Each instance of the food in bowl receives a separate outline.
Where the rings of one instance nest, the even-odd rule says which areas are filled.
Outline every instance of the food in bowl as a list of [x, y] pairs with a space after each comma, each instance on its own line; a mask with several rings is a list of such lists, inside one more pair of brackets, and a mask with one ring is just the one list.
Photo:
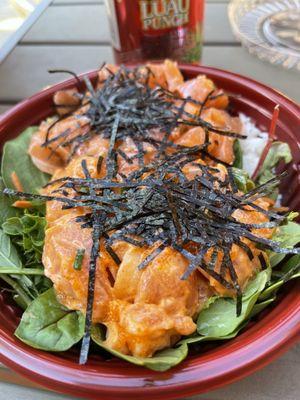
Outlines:
[[277, 204], [279, 177], [273, 171], [279, 161], [291, 162], [291, 154], [287, 144], [273, 140], [278, 109], [275, 110], [269, 137], [258, 130], [245, 115], [233, 116], [228, 111], [229, 97], [209, 79], [202, 75], [185, 82], [176, 64], [167, 60], [162, 64], [151, 64], [133, 69], [104, 65], [99, 72], [97, 85], [93, 86], [87, 77], [73, 89], [57, 92], [54, 97], [57, 113], [37, 127], [31, 127], [16, 139], [5, 144], [2, 163], [3, 193], [2, 241], [8, 263], [2, 267], [1, 278], [12, 288], [14, 299], [25, 310], [15, 335], [30, 346], [49, 351], [64, 351], [81, 341], [80, 363], [86, 363], [91, 340], [105, 350], [132, 363], [161, 371], [176, 365], [187, 356], [188, 346], [198, 342], [230, 339], [238, 334], [254, 316], [275, 300], [277, 290], [287, 281], [299, 276], [299, 248], [295, 247], [300, 240], [300, 227], [294, 220], [298, 215]]

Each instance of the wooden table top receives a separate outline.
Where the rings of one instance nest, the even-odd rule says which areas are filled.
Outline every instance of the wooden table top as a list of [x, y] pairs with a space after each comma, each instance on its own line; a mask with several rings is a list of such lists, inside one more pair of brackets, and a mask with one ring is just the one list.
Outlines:
[[[103, 1], [99, 0], [54, 0], [52, 5], [47, 9], [18, 45], [0, 66], [0, 114], [17, 102], [58, 81], [59, 77], [47, 74], [47, 69], [64, 68], [79, 73], [97, 68], [103, 61], [112, 62], [113, 58], [109, 42], [109, 29]], [[263, 62], [252, 56], [237, 42], [231, 31], [227, 15], [227, 0], [207, 0], [204, 36], [203, 64], [230, 70], [253, 78], [273, 87], [300, 103], [300, 74], [282, 69]], [[208, 394], [193, 397], [194, 400], [270, 400], [298, 400], [300, 390], [300, 344], [272, 364], [244, 380]], [[76, 399], [28, 387], [29, 383], [4, 367], [0, 367], [0, 400], [51, 400]], [[17, 381], [19, 385], [8, 383]]]

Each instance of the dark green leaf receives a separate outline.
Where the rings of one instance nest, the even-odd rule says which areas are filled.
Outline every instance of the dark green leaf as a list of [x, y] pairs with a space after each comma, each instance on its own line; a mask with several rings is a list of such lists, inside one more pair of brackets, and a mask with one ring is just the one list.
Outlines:
[[12, 268], [5, 268], [1, 267], [0, 269], [0, 273], [3, 274], [9, 274], [17, 276], [19, 275], [36, 276], [43, 276], [44, 274], [43, 270], [40, 268], [22, 268], [18, 269]]
[[51, 288], [53, 285], [52, 281], [50, 279], [43, 275], [37, 275], [30, 278], [33, 280], [33, 283], [38, 293], [40, 294]]
[[147, 358], [136, 357], [125, 355], [115, 350], [108, 348], [104, 343], [105, 338], [104, 336], [104, 332], [101, 326], [97, 325], [92, 328], [92, 340], [102, 348], [115, 356], [133, 364], [141, 366], [157, 371], [165, 371], [178, 364], [186, 358], [188, 351], [188, 347], [186, 343], [181, 344], [179, 347], [166, 349], [156, 353], [153, 357]]
[[[10, 285], [15, 289], [20, 287], [23, 292], [30, 298], [34, 298], [34, 293], [37, 294], [32, 281], [26, 274], [22, 274], [23, 269], [22, 266], [22, 262], [15, 247], [12, 243], [10, 237], [4, 233], [2, 229], [0, 229], [0, 274], [2, 271], [6, 272], [1, 275], [1, 278], [5, 280], [4, 277], [7, 276], [10, 281]], [[11, 283], [15, 280], [15, 284], [13, 287]], [[8, 274], [7, 272], [11, 272]], [[21, 272], [21, 274], [18, 273]]]
[[293, 221], [294, 220], [299, 216], [299, 212], [296, 212], [292, 211], [291, 213], [290, 211], [287, 217], [288, 222], [289, 221]]
[[247, 325], [248, 321], [249, 320], [246, 320], [235, 330], [231, 333], [225, 336], [202, 336], [197, 333], [189, 337], [185, 338], [183, 338], [179, 343], [178, 341], [177, 345], [188, 344], [195, 344], [201, 342], [213, 341], [228, 340], [233, 338], [236, 337], [239, 332]]
[[27, 129], [15, 139], [5, 143], [3, 151], [2, 163], [1, 168], [1, 172], [5, 186], [9, 188], [15, 189], [11, 177], [12, 173], [15, 172], [19, 179], [23, 189], [28, 192], [37, 193], [40, 188], [48, 182], [50, 177], [36, 168], [32, 162], [30, 157], [28, 154], [28, 148], [32, 134], [37, 131], [37, 127], [31, 127]]
[[268, 299], [276, 294], [279, 288], [286, 282], [293, 279], [300, 277], [300, 255], [294, 255], [293, 257], [289, 258], [289, 260], [285, 263], [280, 272], [280, 277], [274, 281], [267, 287], [263, 290], [259, 297], [259, 301]]
[[284, 161], [285, 163], [289, 163], [292, 159], [292, 155], [288, 144], [283, 142], [274, 142], [271, 147], [261, 168], [257, 177], [256, 181], [258, 184], [262, 184], [273, 178], [276, 175], [274, 170], [280, 161]]
[[22, 285], [23, 286], [21, 281], [18, 281], [14, 279], [10, 275], [6, 274], [1, 274], [0, 272], [0, 279], [1, 279], [9, 285], [15, 294], [14, 296], [18, 305], [25, 309], [30, 304], [32, 300], [27, 291], [23, 289]]
[[3, 231], [8, 235], [13, 236], [22, 235], [23, 231], [23, 227], [21, 221], [22, 220], [18, 217], [13, 217], [8, 219], [3, 223], [2, 227]]
[[[272, 240], [280, 242], [281, 247], [288, 247], [292, 248], [300, 242], [300, 225], [294, 222], [289, 221], [286, 225], [283, 225], [278, 228], [274, 236], [273, 234]], [[285, 257], [287, 255], [278, 253], [270, 252], [270, 263], [272, 268], [279, 264]]]
[[9, 218], [13, 217], [13, 216], [17, 215], [17, 209], [13, 207], [12, 208], [13, 200], [8, 197], [9, 196], [3, 195], [2, 191], [5, 187], [2, 177], [0, 177], [0, 226]]
[[245, 193], [247, 193], [247, 192], [255, 187], [255, 185], [251, 179], [249, 177], [248, 173], [245, 171], [241, 169], [236, 168], [232, 168], [232, 170], [235, 182], [239, 190], [240, 190]]
[[287, 280], [293, 279], [299, 276], [300, 264], [300, 254], [290, 257], [288, 260], [283, 266], [281, 270], [282, 272], [281, 280], [285, 282], [289, 281]]
[[19, 249], [24, 261], [24, 265], [32, 267], [32, 264], [40, 264], [43, 250], [46, 225], [46, 221], [45, 217], [40, 216], [38, 210], [32, 209], [31, 212], [25, 210], [25, 214], [19, 217], [13, 217], [8, 219], [3, 225], [3, 231], [8, 235], [12, 236], [12, 241]]
[[80, 312], [68, 310], [59, 303], [56, 298], [53, 287], [45, 292], [32, 302], [23, 314], [21, 321], [15, 333], [20, 340], [32, 347], [48, 351], [65, 351], [69, 349], [83, 337], [84, 331], [84, 317]]
[[5, 268], [16, 269], [21, 269], [22, 267], [22, 263], [20, 259], [16, 249], [12, 244], [10, 239], [9, 236], [4, 233], [2, 229], [0, 229], [0, 270]]
[[276, 297], [272, 297], [262, 302], [258, 303], [255, 304], [249, 315], [249, 319], [250, 319], [257, 315], [261, 312], [272, 303], [276, 300]]
[[244, 321], [248, 319], [249, 315], [261, 292], [265, 287], [270, 277], [270, 268], [260, 272], [259, 272], [255, 278], [249, 283], [243, 295], [242, 304], [242, 311], [239, 317], [236, 316], [236, 301], [230, 298], [219, 298], [208, 308], [200, 312], [197, 323], [197, 331], [201, 336], [216, 337], [226, 337], [236, 330]]
[[233, 150], [234, 150], [235, 159], [233, 165], [235, 168], [242, 169], [243, 167], [243, 154], [239, 139], [236, 139], [234, 142]]
[[17, 293], [13, 295], [13, 299], [17, 305], [23, 309], [23, 310], [27, 310], [26, 309], [30, 303], [31, 301], [30, 299], [28, 303], [27, 303], [19, 293]]

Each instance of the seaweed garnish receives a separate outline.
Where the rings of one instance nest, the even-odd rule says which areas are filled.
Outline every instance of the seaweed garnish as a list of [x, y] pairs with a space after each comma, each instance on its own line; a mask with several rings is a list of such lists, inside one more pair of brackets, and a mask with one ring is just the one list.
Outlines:
[[51, 74], [55, 74], [59, 73], [71, 75], [74, 79], [75, 78], [78, 90], [80, 91], [82, 88], [82, 83], [79, 78], [77, 74], [72, 71], [64, 69], [51, 69], [47, 72]]
[[[168, 149], [176, 151], [170, 138], [172, 131], [179, 126], [200, 126], [207, 132], [213, 132], [226, 136], [244, 138], [240, 133], [216, 127], [201, 118], [201, 113], [212, 94], [211, 92], [202, 103], [191, 98], [182, 98], [159, 86], [153, 88], [149, 86], [149, 77], [152, 73], [148, 68], [140, 67], [132, 69], [121, 66], [117, 72], [111, 72], [105, 64], [102, 69], [108, 76], [94, 87], [87, 76], [83, 79], [88, 91], [81, 98], [81, 103], [74, 111], [80, 118], [85, 117], [87, 121], [87, 132], [75, 134], [71, 132], [64, 132], [49, 139], [50, 132], [57, 122], [70, 116], [72, 112], [61, 117], [50, 126], [49, 126], [43, 147], [49, 147], [56, 143], [61, 147], [71, 146], [70, 158], [74, 155], [79, 147], [85, 142], [97, 135], [109, 139], [114, 135], [116, 144], [114, 152], [126, 159], [120, 145], [127, 140], [131, 140], [137, 148], [137, 153], [131, 157], [138, 160], [140, 167], [144, 160], [143, 154], [145, 146], [155, 149], [158, 156], [165, 156]], [[199, 109], [198, 115], [189, 113], [185, 106], [189, 103], [196, 105]], [[206, 140], [201, 149], [206, 150], [209, 143], [209, 135], [207, 135]], [[206, 152], [201, 152], [202, 157], [207, 156]], [[118, 119], [118, 124], [116, 129], [116, 119]]]
[[198, 115], [201, 116], [201, 115], [204, 110], [206, 106], [209, 101], [210, 99], [211, 101], [212, 96], [215, 91], [214, 89], [212, 90], [207, 94], [200, 107]]
[[88, 288], [87, 305], [86, 310], [85, 327], [84, 336], [82, 340], [79, 362], [81, 365], [87, 362], [90, 344], [91, 336], [92, 319], [93, 311], [94, 299], [95, 287], [96, 267], [100, 249], [99, 248], [99, 241], [102, 235], [103, 214], [93, 212], [92, 216], [92, 226], [93, 224], [92, 233], [92, 246], [90, 256], [89, 271]]
[[[116, 263], [121, 262], [113, 250], [114, 243], [119, 240], [127, 242], [135, 246], [147, 246], [152, 250], [137, 268], [145, 268], [167, 247], [172, 247], [189, 260], [189, 266], [181, 279], [186, 279], [199, 267], [207, 274], [237, 295], [237, 314], [241, 313], [241, 289], [231, 254], [232, 248], [235, 244], [247, 255], [250, 260], [254, 259], [253, 246], [286, 254], [300, 254], [300, 249], [282, 248], [279, 243], [256, 234], [252, 230], [271, 228], [275, 228], [285, 222], [286, 216], [277, 214], [271, 210], [266, 210], [251, 201], [251, 196], [264, 196], [268, 190], [272, 190], [274, 179], [246, 194], [234, 191], [228, 175], [224, 178], [217, 168], [194, 162], [194, 155], [192, 151], [184, 153], [171, 155], [165, 161], [147, 165], [120, 181], [107, 177], [102, 179], [90, 177], [86, 163], [81, 164], [86, 178], [77, 178], [67, 177], [60, 180], [60, 188], [55, 190], [55, 195], [44, 196], [28, 194], [5, 189], [3, 193], [16, 195], [26, 198], [36, 198], [59, 201], [69, 208], [86, 207], [86, 214], [76, 218], [83, 228], [92, 228], [93, 236], [93, 247], [91, 254], [89, 293], [89, 313], [87, 313], [86, 338], [81, 363], [87, 356], [89, 330], [91, 322], [93, 291], [96, 261], [98, 257], [100, 239], [102, 239], [108, 252]], [[236, 210], [264, 211], [267, 221], [262, 223], [244, 223], [233, 217]], [[191, 163], [199, 169], [194, 177], [190, 179], [186, 177], [184, 168]], [[267, 266], [262, 252], [258, 257], [263, 269]], [[65, 191], [71, 187], [76, 194], [65, 196]]]
[[[88, 280], [88, 293], [87, 300], [85, 324], [85, 328], [84, 335], [82, 341], [79, 362], [80, 365], [84, 364], [87, 362], [90, 345], [91, 338], [91, 334], [92, 320], [94, 300], [95, 288], [96, 268], [97, 262], [99, 255], [100, 249], [99, 242], [102, 235], [102, 229], [104, 218], [106, 217], [105, 213], [101, 212], [99, 213], [97, 210], [93, 209], [90, 215], [91, 222], [92, 228], [92, 245], [90, 253], [89, 273]], [[87, 166], [86, 160], [82, 160], [82, 169], [84, 173], [86, 181], [89, 182], [91, 179], [90, 173]], [[90, 186], [85, 186], [88, 192], [88, 196], [92, 198], [96, 197], [96, 193], [94, 188]], [[85, 198], [87, 197], [85, 194]]]

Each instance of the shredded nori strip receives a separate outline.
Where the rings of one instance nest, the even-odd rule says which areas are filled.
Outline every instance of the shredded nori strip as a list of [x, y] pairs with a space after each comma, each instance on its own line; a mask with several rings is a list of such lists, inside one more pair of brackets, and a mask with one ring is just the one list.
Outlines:
[[200, 117], [202, 113], [206, 106], [208, 102], [208, 101], [212, 99], [212, 94], [213, 94], [215, 90], [214, 89], [208, 93], [200, 107], [199, 114]]
[[[100, 244], [99, 242], [103, 233], [103, 219], [106, 213], [100, 213], [96, 211], [98, 210], [93, 210], [91, 215], [92, 235], [92, 246], [90, 254], [89, 274], [88, 283], [88, 292], [86, 312], [85, 325], [85, 329], [84, 336], [82, 341], [79, 362], [80, 366], [87, 363], [89, 350], [90, 346], [92, 321], [94, 300], [95, 288], [96, 269], [97, 261], [99, 256], [100, 248]], [[82, 167], [85, 177], [87, 181], [92, 180], [87, 166], [86, 160], [82, 160]], [[93, 188], [89, 188], [89, 194], [92, 198], [96, 194]]]
[[98, 175], [99, 173], [100, 175], [103, 160], [103, 156], [101, 154], [98, 158], [97, 163], [97, 167], [96, 167]]
[[79, 362], [80, 365], [86, 364], [88, 358], [91, 336], [92, 319], [94, 299], [95, 278], [96, 274], [96, 266], [99, 255], [99, 241], [101, 237], [102, 233], [102, 218], [98, 213], [97, 216], [93, 218], [93, 228], [92, 237], [93, 243], [90, 255], [89, 273], [88, 288], [87, 306], [86, 310], [85, 327], [85, 331], [81, 346]]
[[76, 80], [79, 91], [82, 87], [82, 84], [77, 74], [72, 71], [64, 69], [54, 69], [52, 70], [48, 70], [48, 73], [53, 74], [59, 73], [68, 74], [72, 76]]
[[264, 254], [261, 252], [258, 256], [259, 259], [261, 264], [262, 270], [263, 270], [267, 269], [268, 265], [265, 258]]

